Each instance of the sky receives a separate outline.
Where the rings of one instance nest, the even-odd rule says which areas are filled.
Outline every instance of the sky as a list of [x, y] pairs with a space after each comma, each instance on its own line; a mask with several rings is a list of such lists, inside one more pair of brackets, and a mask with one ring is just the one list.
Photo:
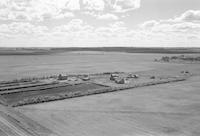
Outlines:
[[124, 47], [200, 47], [200, 0], [0, 0], [0, 47], [107, 47], [109, 46]]

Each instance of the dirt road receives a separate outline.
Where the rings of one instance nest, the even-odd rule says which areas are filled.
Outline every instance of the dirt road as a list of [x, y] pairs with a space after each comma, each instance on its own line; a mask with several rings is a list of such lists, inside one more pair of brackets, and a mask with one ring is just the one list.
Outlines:
[[4, 134], [2, 135], [8, 136], [12, 134], [14, 136], [31, 136], [28, 134], [23, 130], [21, 130], [7, 120], [1, 116], [0, 115], [0, 119], [1, 125], [5, 125], [3, 126], [7, 128], [8, 129], [1, 130]]
[[39, 124], [32, 120], [20, 113], [11, 108], [0, 105], [0, 136], [56, 136], [56, 135], [52, 133], [49, 129], [47, 129], [44, 127], [39, 125]]

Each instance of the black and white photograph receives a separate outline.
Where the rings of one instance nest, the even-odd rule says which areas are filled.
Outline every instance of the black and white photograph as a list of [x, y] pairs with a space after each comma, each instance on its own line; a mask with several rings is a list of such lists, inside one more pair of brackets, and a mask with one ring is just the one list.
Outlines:
[[200, 0], [0, 0], [0, 136], [200, 136]]

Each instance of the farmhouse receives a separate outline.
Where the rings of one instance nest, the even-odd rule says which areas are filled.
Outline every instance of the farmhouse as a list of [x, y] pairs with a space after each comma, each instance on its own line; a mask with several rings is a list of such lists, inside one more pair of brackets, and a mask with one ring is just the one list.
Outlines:
[[119, 75], [117, 74], [112, 74], [111, 73], [110, 80], [115, 81], [118, 77], [119, 79]]
[[181, 73], [187, 74], [191, 72], [188, 71], [181, 71]]
[[135, 74], [129, 74], [127, 78], [136, 78], [134, 79], [139, 78], [139, 75]]
[[151, 76], [150, 79], [155, 79], [156, 77], [155, 76]]
[[123, 78], [119, 80], [115, 80], [115, 83], [120, 84], [125, 84], [129, 83], [129, 80], [127, 78]]
[[84, 75], [81, 79], [84, 81], [86, 81], [90, 80], [90, 77], [88, 75]]
[[78, 81], [78, 78], [74, 76], [75, 77], [68, 77], [68, 79], [66, 80], [71, 81]]
[[58, 80], [67, 80], [68, 78], [68, 76], [64, 76], [60, 74], [59, 73]]

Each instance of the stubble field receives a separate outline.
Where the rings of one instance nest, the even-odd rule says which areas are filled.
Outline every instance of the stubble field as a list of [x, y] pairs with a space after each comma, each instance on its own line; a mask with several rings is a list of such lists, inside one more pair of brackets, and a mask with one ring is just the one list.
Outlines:
[[[71, 73], [92, 73], [108, 71], [141, 72], [144, 74], [167, 75], [175, 75], [182, 70], [188, 70], [194, 75], [186, 81], [133, 89], [110, 93], [89, 96], [64, 100], [33, 105], [23, 106], [15, 109], [19, 111], [35, 121], [51, 130], [60, 136], [196, 136], [200, 135], [199, 126], [200, 128], [200, 94], [199, 90], [200, 84], [200, 68], [199, 64], [192, 64], [159, 63], [152, 61], [156, 58], [160, 58], [164, 54], [137, 54], [115, 53], [83, 52], [85, 53], [75, 52], [76, 53], [62, 54], [53, 57], [57, 61], [48, 61], [44, 58], [40, 58], [40, 61], [45, 64], [40, 66], [38, 62], [37, 72], [34, 68], [37, 66], [35, 61], [32, 65], [23, 67], [32, 74], [47, 74], [52, 72], [57, 73], [65, 71]], [[48, 67], [48, 62], [52, 69], [43, 70]], [[20, 71], [20, 66], [16, 66], [16, 70]], [[26, 74], [22, 75], [27, 76]]]
[[199, 101], [200, 93], [198, 89], [200, 87], [199, 83], [200, 79], [198, 76], [187, 81], [176, 83], [141, 88], [126, 90], [126, 91], [103, 94], [85, 97], [70, 99], [59, 101], [41, 104], [25, 106], [18, 109], [27, 116], [45, 126], [60, 136], [100, 136], [104, 135], [107, 136], [198, 136], [200, 133], [199, 129], [200, 125], [200, 99]]
[[[67, 53], [60, 53], [48, 55], [42, 55], [14, 56], [16, 55], [2, 56], [0, 58], [0, 62], [1, 66], [0, 73], [0, 81], [5, 80], [12, 80], [17, 78], [32, 77], [37, 77], [53, 75], [61, 73], [63, 74], [68, 73], [73, 73], [77, 74], [82, 73], [92, 73], [111, 72], [118, 71], [127, 72], [144, 71], [151, 70], [159, 68], [170, 69], [172, 64], [160, 64], [152, 61], [156, 58], [160, 58], [166, 54], [150, 54], [144, 53], [146, 54], [134, 53], [135, 54], [127, 53], [122, 53], [90, 52], [69, 52]], [[182, 64], [176, 64], [179, 66]]]

